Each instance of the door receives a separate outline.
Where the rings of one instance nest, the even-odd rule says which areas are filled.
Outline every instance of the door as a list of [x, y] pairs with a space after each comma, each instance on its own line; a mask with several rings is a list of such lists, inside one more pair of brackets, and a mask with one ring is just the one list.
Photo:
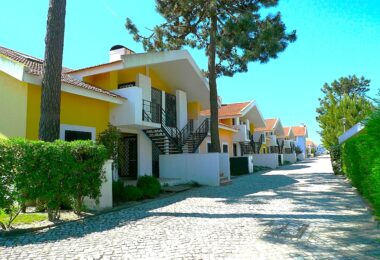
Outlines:
[[156, 145], [152, 143], [152, 173], [154, 177], [159, 178], [159, 156], [161, 153], [161, 152]]
[[138, 153], [137, 140], [137, 135], [135, 134], [127, 134], [122, 137], [121, 147], [120, 145], [119, 153], [120, 159], [118, 164], [119, 166], [119, 177], [130, 179], [137, 179], [138, 164], [137, 151]]
[[176, 96], [171, 94], [165, 93], [165, 104], [166, 120], [167, 126], [171, 127], [175, 127], [177, 126], [176, 117], [177, 116], [176, 111]]
[[162, 94], [161, 90], [151, 87], [151, 100], [152, 104], [151, 108], [152, 120], [154, 123], [161, 123], [161, 117], [162, 99]]

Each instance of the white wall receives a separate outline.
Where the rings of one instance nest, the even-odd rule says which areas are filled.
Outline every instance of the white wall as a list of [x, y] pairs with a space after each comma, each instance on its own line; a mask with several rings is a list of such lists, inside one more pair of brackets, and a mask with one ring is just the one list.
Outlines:
[[92, 210], [101, 210], [111, 208], [113, 207], [112, 186], [112, 166], [113, 160], [109, 160], [104, 163], [103, 169], [105, 176], [105, 180], [102, 184], [100, 189], [101, 193], [100, 197], [99, 198], [99, 203], [96, 203], [96, 200], [86, 197], [84, 199], [84, 205], [88, 208]]
[[295, 163], [297, 160], [296, 154], [294, 153], [288, 154], [284, 153], [286, 154], [283, 154], [283, 159], [284, 161], [288, 161], [292, 163]]
[[279, 166], [278, 159], [278, 154], [276, 153], [274, 154], [254, 154], [252, 155], [253, 163], [254, 166], [261, 166], [268, 167], [274, 169], [278, 167]]
[[247, 130], [249, 126], [245, 125], [236, 125], [235, 127], [239, 129], [239, 132], [235, 133], [233, 137], [233, 141], [236, 142], [244, 142], [249, 141], [249, 139], [247, 135]]
[[184, 91], [178, 90], [176, 90], [176, 114], [177, 124], [177, 128], [181, 130], [187, 123], [188, 121], [187, 114], [188, 116], [187, 109], [187, 95]]
[[151, 176], [152, 174], [152, 145], [153, 145], [150, 139], [140, 130], [138, 132], [138, 176], [142, 176], [147, 175]]
[[138, 87], [131, 87], [112, 91], [116, 94], [127, 99], [120, 105], [112, 105], [110, 109], [110, 123], [116, 126], [141, 125], [142, 121], [142, 105], [143, 93], [142, 88]]
[[142, 74], [137, 74], [136, 77], [136, 85], [142, 89], [142, 98], [145, 100], [151, 101], [151, 79], [148, 77]]
[[181, 179], [184, 183], [194, 181], [203, 185], [216, 186], [220, 186], [220, 175], [221, 173], [230, 180], [230, 167], [228, 154], [212, 153], [208, 153], [206, 154], [182, 154], [160, 155], [160, 178], [172, 178]]

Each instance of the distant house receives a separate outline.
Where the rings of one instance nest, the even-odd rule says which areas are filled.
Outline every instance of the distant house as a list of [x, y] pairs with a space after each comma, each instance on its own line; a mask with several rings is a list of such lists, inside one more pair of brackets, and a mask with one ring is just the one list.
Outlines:
[[300, 147], [304, 156], [306, 156], [307, 151], [306, 148], [306, 138], [308, 137], [308, 133], [306, 125], [303, 124], [299, 126], [292, 126], [292, 129], [294, 133], [294, 135], [296, 139], [296, 145]]

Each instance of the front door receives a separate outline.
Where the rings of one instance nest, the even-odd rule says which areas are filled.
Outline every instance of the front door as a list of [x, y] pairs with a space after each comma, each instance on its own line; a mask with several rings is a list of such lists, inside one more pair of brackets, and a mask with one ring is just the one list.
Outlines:
[[137, 135], [135, 134], [127, 134], [122, 137], [122, 140], [119, 153], [120, 159], [118, 164], [119, 166], [119, 176], [123, 178], [132, 179], [137, 179], [138, 164], [137, 157], [137, 148], [138, 150], [137, 143]]
[[158, 147], [154, 144], [152, 142], [152, 172], [154, 177], [159, 178], [159, 157], [161, 153], [161, 152]]
[[158, 89], [152, 87], [151, 90], [151, 100], [152, 104], [151, 108], [152, 120], [154, 123], [161, 123], [161, 116], [162, 98], [162, 91]]
[[176, 96], [168, 93], [165, 93], [165, 106], [166, 118], [166, 122], [167, 126], [171, 127], [175, 127], [177, 126], [176, 119], [177, 114], [176, 113]]

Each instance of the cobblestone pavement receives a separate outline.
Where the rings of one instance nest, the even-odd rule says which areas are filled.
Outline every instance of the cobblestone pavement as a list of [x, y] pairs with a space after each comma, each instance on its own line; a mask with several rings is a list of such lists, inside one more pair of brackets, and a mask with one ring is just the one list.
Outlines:
[[0, 259], [59, 259], [63, 258], [98, 259], [259, 259], [380, 259], [380, 232], [362, 201], [345, 180], [332, 174], [328, 157], [288, 166], [267, 173], [248, 175], [234, 179], [232, 184], [224, 187], [204, 187], [192, 190], [170, 197], [89, 219], [83, 222], [69, 223], [35, 234], [28, 234], [12, 239], [0, 240]]

